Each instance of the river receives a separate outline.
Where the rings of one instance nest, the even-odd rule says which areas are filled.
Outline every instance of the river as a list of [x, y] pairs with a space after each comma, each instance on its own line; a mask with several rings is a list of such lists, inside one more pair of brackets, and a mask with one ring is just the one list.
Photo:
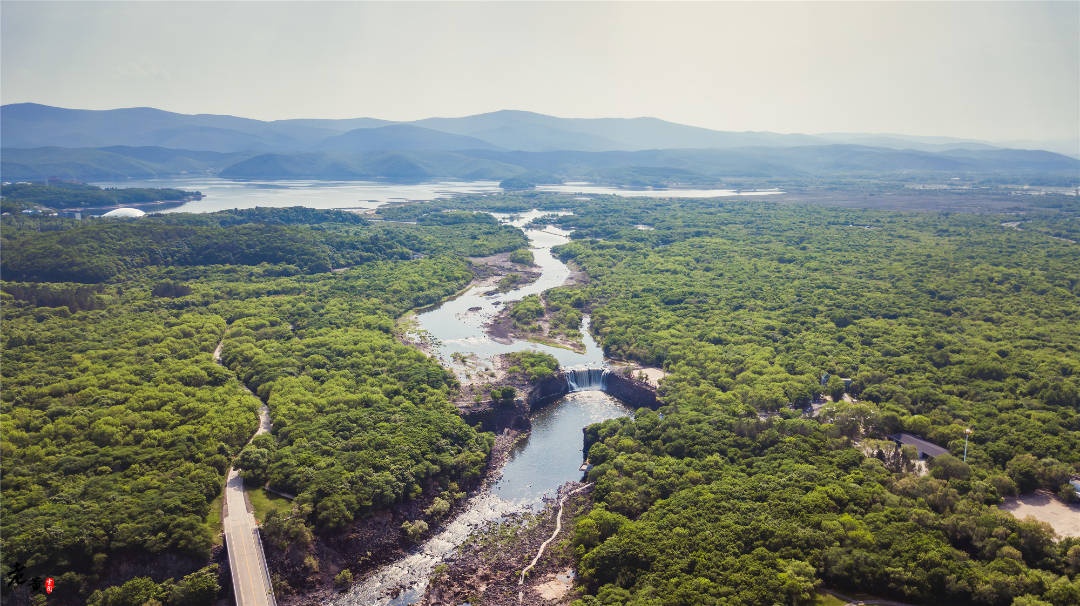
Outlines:
[[[437, 534], [422, 544], [411, 555], [378, 569], [332, 603], [342, 606], [402, 606], [419, 602], [434, 568], [474, 531], [511, 513], [537, 507], [545, 496], [553, 496], [560, 485], [581, 478], [583, 426], [630, 414], [632, 410], [601, 391], [580, 391], [570, 394], [533, 414], [531, 433], [514, 447], [498, 481], [490, 488], [470, 498], [464, 511]], [[587, 322], [583, 327], [585, 354], [530, 342], [498, 343], [485, 334], [484, 325], [504, 304], [563, 284], [570, 275], [570, 269], [551, 254], [551, 247], [568, 241], [566, 233], [549, 227], [544, 230], [526, 229], [535, 261], [541, 271], [541, 277], [533, 283], [508, 293], [484, 295], [485, 288], [472, 287], [457, 297], [416, 316], [418, 328], [434, 337], [435, 355], [460, 376], [475, 369], [451, 354], [475, 354], [482, 364], [489, 364], [501, 353], [530, 349], [549, 353], [557, 358], [563, 367], [601, 367], [604, 363], [602, 351], [589, 334]], [[521, 227], [542, 213], [532, 211], [518, 215], [496, 215], [503, 221]], [[405, 590], [392, 598], [389, 593], [404, 586]]]
[[[527, 349], [553, 354], [564, 367], [602, 366], [604, 360], [602, 350], [589, 336], [587, 319], [582, 331], [585, 336], [585, 353], [581, 354], [562, 348], [529, 342], [500, 343], [491, 339], [485, 332], [485, 327], [504, 306], [532, 294], [538, 294], [565, 283], [570, 276], [570, 269], [552, 255], [551, 248], [569, 241], [568, 232], [548, 225], [544, 230], [529, 229], [525, 231], [535, 262], [542, 273], [537, 280], [520, 288], [502, 294], [484, 295], [491, 287], [472, 286], [463, 294], [417, 316], [419, 329], [436, 338], [436, 356], [462, 379], [475, 368], [476, 363], [466, 365], [452, 358], [455, 353], [477, 357], [480, 365], [490, 365], [497, 355]], [[533, 219], [545, 214], [568, 214], [564, 213], [544, 213], [534, 210], [514, 215], [491, 213], [502, 222], [522, 228]]]
[[[432, 570], [475, 530], [510, 513], [536, 507], [564, 483], [581, 478], [583, 426], [630, 414], [632, 410], [601, 391], [578, 391], [532, 414], [530, 435], [515, 445], [499, 479], [489, 489], [470, 498], [464, 511], [410, 555], [375, 571], [333, 602], [342, 606], [401, 605], [417, 603], [422, 597]], [[588, 316], [583, 321], [585, 353], [529, 342], [498, 343], [485, 334], [485, 326], [504, 305], [567, 283], [571, 270], [551, 254], [552, 247], [569, 241], [567, 232], [548, 225], [544, 230], [525, 229], [540, 276], [536, 281], [507, 293], [486, 295], [487, 288], [474, 286], [460, 295], [416, 316], [417, 328], [433, 337], [433, 354], [463, 380], [504, 353], [529, 349], [552, 354], [564, 368], [604, 366], [603, 352], [589, 334]], [[406, 185], [354, 182], [296, 181], [246, 182], [212, 178], [193, 178], [98, 184], [110, 187], [167, 187], [201, 191], [205, 198], [168, 208], [162, 206], [146, 208], [152, 212], [207, 212], [235, 208], [302, 206], [317, 208], [375, 208], [387, 202], [402, 200], [427, 200], [454, 195], [500, 191], [494, 182], [449, 182]], [[544, 212], [534, 211], [513, 215], [495, 214], [501, 221], [522, 228]], [[617, 193], [633, 196], [641, 192], [592, 187], [587, 193]], [[392, 599], [389, 594], [402, 586], [407, 588]], [[717, 196], [729, 194], [728, 190], [713, 190]]]

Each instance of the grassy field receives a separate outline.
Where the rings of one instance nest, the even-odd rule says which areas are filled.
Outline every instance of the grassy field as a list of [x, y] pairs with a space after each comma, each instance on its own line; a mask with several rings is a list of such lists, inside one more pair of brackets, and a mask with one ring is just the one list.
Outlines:
[[847, 602], [830, 594], [824, 593], [823, 592], [818, 594], [818, 598], [814, 605], [818, 606], [844, 606]]
[[223, 504], [223, 498], [224, 492], [212, 501], [205, 523], [213, 537], [213, 544], [216, 546], [223, 544], [223, 534], [222, 521], [221, 517]]
[[[262, 488], [248, 489], [246, 493], [254, 509], [256, 518], [261, 524], [267, 513], [273, 510], [288, 511], [291, 507], [290, 500], [269, 492]], [[221, 515], [223, 504], [223, 492], [211, 503], [209, 511], [204, 523], [213, 537], [213, 542], [215, 546], [223, 544], [223, 531]]]
[[256, 520], [261, 524], [268, 512], [276, 510], [284, 512], [291, 508], [291, 502], [290, 500], [267, 491], [263, 488], [259, 488], [253, 490], [249, 489], [246, 493], [254, 509]]

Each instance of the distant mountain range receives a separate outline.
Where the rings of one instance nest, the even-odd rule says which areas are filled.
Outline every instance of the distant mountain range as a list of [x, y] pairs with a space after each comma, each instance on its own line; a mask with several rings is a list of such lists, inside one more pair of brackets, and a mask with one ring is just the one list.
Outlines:
[[568, 119], [521, 111], [501, 111], [458, 118], [430, 118], [409, 122], [393, 122], [370, 118], [263, 121], [224, 115], [186, 115], [149, 108], [82, 111], [21, 102], [0, 107], [0, 139], [3, 161], [0, 171], [4, 180], [31, 180], [53, 177], [91, 181], [193, 174], [214, 174], [236, 178], [316, 178], [418, 180], [435, 178], [496, 179], [524, 175], [542, 179], [585, 179], [622, 184], [693, 185], [734, 177], [806, 178], [853, 174], [929, 172], [1043, 174], [1066, 182], [1080, 175], [1080, 160], [1047, 151], [1003, 149], [984, 142], [936, 137], [832, 133], [815, 135], [717, 131], [647, 118]]

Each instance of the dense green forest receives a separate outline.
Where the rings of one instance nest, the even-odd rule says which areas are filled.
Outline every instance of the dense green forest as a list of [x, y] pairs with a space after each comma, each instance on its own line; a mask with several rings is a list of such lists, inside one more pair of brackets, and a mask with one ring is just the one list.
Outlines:
[[[337, 533], [355, 519], [424, 493], [447, 505], [480, 473], [493, 437], [466, 426], [448, 402], [458, 387], [453, 375], [394, 336], [395, 317], [450, 296], [473, 277], [463, 256], [515, 251], [527, 244], [520, 232], [475, 211], [565, 210], [575, 214], [540, 219], [574, 230], [571, 242], [555, 250], [588, 273], [588, 283], [546, 293], [511, 307], [524, 328], [545, 317], [567, 334], [590, 312], [592, 330], [609, 357], [662, 367], [664, 408], [591, 426], [586, 433], [595, 508], [576, 522], [572, 545], [587, 595], [582, 604], [809, 604], [822, 585], [914, 602], [1002, 605], [1080, 603], [1080, 539], [1057, 539], [1045, 524], [1018, 520], [996, 508], [1003, 496], [1044, 488], [1074, 500], [1064, 481], [1080, 470], [1080, 249], [1058, 236], [1080, 213], [1075, 202], [1025, 217], [1018, 230], [1002, 215], [885, 212], [755, 201], [590, 199], [528, 193], [387, 207], [371, 222], [349, 213], [282, 208], [90, 222], [4, 218], [2, 399], [3, 564], [24, 563], [30, 574], [50, 574], [92, 604], [204, 603], [217, 589], [216, 572], [207, 564], [216, 530], [211, 513], [234, 456], [248, 481], [296, 495], [293, 516], [267, 518], [266, 539], [275, 546], [310, 543], [313, 533]], [[882, 439], [896, 430], [909, 430], [950, 449], [921, 475], [907, 452]], [[552, 360], [532, 354], [513, 357], [514, 368], [535, 379], [554, 372]], [[268, 402], [273, 433], [244, 446], [255, 427], [259, 399]], [[820, 392], [840, 401], [820, 405], [816, 417], [805, 411]], [[965, 429], [973, 428], [967, 464], [960, 460]], [[214, 363], [211, 353], [220, 341], [224, 367]]]
[[[582, 573], [597, 597], [585, 603], [674, 604], [808, 602], [818, 582], [920, 602], [1005, 604], [1028, 593], [1061, 606], [1080, 601], [1080, 540], [1052, 542], [1050, 529], [994, 511], [999, 497], [1041, 486], [1072, 498], [1065, 481], [1080, 468], [1080, 253], [1073, 245], [1003, 229], [993, 217], [889, 214], [760, 204], [610, 201], [556, 220], [575, 229], [575, 241], [557, 251], [590, 273], [589, 299], [597, 301], [591, 323], [608, 355], [666, 368], [665, 401], [671, 404], [662, 420], [652, 412], [596, 429], [590, 478], [597, 482], [596, 535], [579, 530]], [[889, 447], [867, 448], [873, 439], [906, 428], [960, 453], [966, 428], [974, 428], [968, 464], [942, 456], [930, 477], [894, 476]], [[789, 406], [805, 406], [820, 388], [821, 373], [853, 378], [850, 393], [860, 402], [826, 406], [822, 423], [800, 419]], [[852, 439], [862, 444], [872, 457], [851, 448]]]
[[[580, 604], [811, 604], [822, 585], [920, 603], [1065, 605], [1080, 603], [1080, 539], [1055, 540], [1048, 525], [1018, 520], [996, 508], [1002, 497], [1043, 487], [1069, 500], [1076, 497], [1066, 481], [1080, 466], [1080, 248], [1037, 232], [1003, 228], [1006, 216], [885, 212], [752, 202], [596, 199], [574, 202], [573, 215], [538, 219], [575, 230], [572, 242], [555, 250], [587, 271], [589, 284], [574, 288], [591, 302], [592, 328], [608, 356], [662, 367], [669, 373], [662, 386], [665, 407], [588, 428], [596, 509], [577, 523], [573, 541], [588, 594]], [[549, 196], [523, 194], [384, 209], [383, 214], [403, 219], [448, 206], [505, 211], [566, 208], [568, 202]], [[936, 458], [927, 475], [915, 474], [910, 455], [881, 438], [900, 429], [917, 433], [956, 452]], [[802, 411], [818, 393], [841, 397], [846, 390], [837, 377], [851, 378], [850, 401], [824, 405], [815, 419]], [[525, 324], [545, 312], [541, 305], [515, 305]], [[968, 463], [959, 460], [966, 428], [973, 428]], [[1080, 205], [1062, 207], [1058, 220], [1075, 221]]]
[[2, 439], [3, 473], [3, 548], [5, 564], [22, 563], [29, 569], [57, 576], [57, 582], [74, 589], [91, 579], [111, 580], [108, 572], [131, 560], [131, 554], [180, 557], [189, 568], [207, 561], [213, 538], [204, 522], [230, 459], [254, 432], [257, 403], [226, 370], [214, 364], [210, 354], [225, 329], [224, 319], [203, 309], [174, 306], [173, 300], [151, 298], [148, 287], [134, 284], [88, 291], [73, 283], [42, 289], [4, 282]]
[[64, 281], [94, 283], [120, 279], [130, 270], [147, 267], [276, 264], [289, 273], [322, 272], [377, 260], [404, 259], [434, 251], [468, 254], [471, 243], [458, 237], [456, 226], [469, 224], [478, 238], [498, 242], [499, 249], [520, 247], [524, 239], [516, 228], [498, 225], [488, 214], [457, 216], [447, 212], [444, 220], [430, 219], [431, 226], [384, 224], [373, 226], [353, 212], [301, 209], [256, 209], [199, 215], [174, 214], [146, 217], [137, 221], [100, 219], [80, 222], [61, 218], [46, 222], [53, 230], [5, 229], [1, 243], [5, 251], [0, 267], [5, 279], [28, 281]]
[[478, 434], [456, 415], [448, 397], [457, 384], [452, 375], [418, 351], [399, 342], [393, 334], [394, 319], [409, 309], [437, 302], [459, 289], [473, 277], [463, 261], [444, 256], [409, 262], [372, 263], [328, 281], [318, 277], [303, 280], [283, 279], [256, 298], [246, 285], [242, 303], [223, 304], [220, 309], [230, 324], [221, 358], [243, 381], [268, 401], [274, 425], [274, 440], [258, 440], [240, 457], [245, 477], [297, 496], [297, 504], [310, 507], [312, 520], [320, 530], [342, 530], [356, 515], [419, 496], [431, 480], [466, 481], [478, 478], [491, 446], [491, 434]]
[[[89, 251], [83, 267], [110, 266], [110, 274], [68, 273], [86, 283], [3, 281], [3, 393], [0, 413], [3, 483], [2, 551], [5, 573], [21, 563], [27, 575], [53, 575], [70, 603], [119, 604], [201, 604], [217, 592], [217, 572], [206, 567], [216, 532], [214, 511], [230, 459], [236, 455], [246, 477], [298, 495], [291, 530], [303, 536], [342, 528], [354, 518], [428, 491], [452, 493], [479, 475], [493, 439], [463, 423], [447, 400], [457, 383], [450, 373], [394, 336], [394, 319], [407, 310], [439, 301], [473, 278], [463, 254], [487, 255], [521, 248], [526, 242], [520, 231], [495, 225], [487, 215], [454, 219], [453, 225], [370, 225], [349, 213], [290, 209], [258, 210], [113, 223], [52, 220], [54, 231], [32, 232], [5, 224], [3, 276], [48, 276], [41, 267], [62, 267], [48, 256]], [[256, 427], [259, 397], [269, 402], [275, 431], [240, 452]], [[304, 251], [316, 251], [351, 267], [328, 273], [330, 264], [303, 264]], [[247, 253], [228, 257], [214, 249], [230, 245]], [[213, 363], [212, 352], [223, 339], [223, 366]], [[129, 251], [143, 251], [142, 259], [125, 258]], [[17, 258], [25, 274], [8, 269]]]

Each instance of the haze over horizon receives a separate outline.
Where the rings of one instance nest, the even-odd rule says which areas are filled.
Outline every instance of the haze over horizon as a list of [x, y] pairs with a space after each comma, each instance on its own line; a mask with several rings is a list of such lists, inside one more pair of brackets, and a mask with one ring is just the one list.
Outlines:
[[[239, 114], [223, 114], [215, 112], [182, 112], [161, 107], [145, 106], [126, 106], [91, 108], [87, 107], [71, 107], [57, 106], [31, 101], [16, 102], [8, 103], [5, 99], [4, 106], [26, 104], [72, 110], [103, 111], [151, 109], [192, 116], [222, 116], [256, 120], [264, 122], [277, 122], [295, 120], [339, 120], [368, 119], [381, 120], [391, 123], [410, 124], [430, 119], [457, 119], [504, 113], [534, 114], [540, 116], [570, 119], [605, 119], [609, 118], [629, 120], [642, 119], [656, 119], [671, 123], [702, 128], [710, 128], [666, 119], [660, 116], [647, 115], [633, 116], [570, 116], [558, 115], [525, 109], [507, 108], [456, 115], [438, 115], [422, 116], [413, 120], [393, 120], [374, 115], [360, 115], [331, 118], [302, 115], [271, 119], [265, 119]], [[758, 132], [763, 133], [819, 135], [844, 134], [892, 136], [919, 138], [936, 138], [978, 141], [993, 141], [971, 137], [955, 137], [947, 135], [920, 135], [907, 133], [872, 131], [784, 132], [765, 129], [758, 130], [746, 129], [726, 129], [726, 132]], [[723, 132], [721, 129], [711, 129]]]
[[968, 4], [497, 4], [402, 4], [244, 3], [228, 5], [4, 2], [2, 100], [85, 109], [152, 107], [180, 113], [222, 114], [262, 119], [372, 117], [402, 122], [436, 116], [462, 116], [508, 109], [566, 117], [648, 117], [719, 130], [791, 133], [880, 133], [1002, 141], [1073, 141], [1080, 138], [1080, 3]]

